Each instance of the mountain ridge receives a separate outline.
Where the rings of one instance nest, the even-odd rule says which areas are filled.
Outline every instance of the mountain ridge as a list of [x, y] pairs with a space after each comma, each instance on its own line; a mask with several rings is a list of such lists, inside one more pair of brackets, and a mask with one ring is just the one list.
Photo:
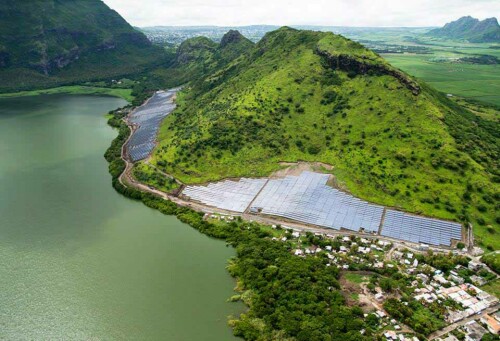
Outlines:
[[[107, 78], [136, 72], [161, 59], [162, 50], [152, 45], [143, 33], [136, 30], [130, 25], [115, 11], [99, 0], [35, 0], [28, 3], [20, 1], [6, 0], [0, 4], [0, 76], [3, 80], [0, 90], [37, 88], [37, 85], [50, 86], [93, 79]], [[17, 24], [23, 21], [23, 25]]]
[[427, 35], [435, 37], [454, 39], [464, 39], [474, 43], [493, 42], [500, 42], [500, 26], [497, 19], [493, 17], [485, 19], [481, 21], [470, 16], [464, 16], [457, 20], [446, 24], [441, 28], [434, 29], [428, 32]]

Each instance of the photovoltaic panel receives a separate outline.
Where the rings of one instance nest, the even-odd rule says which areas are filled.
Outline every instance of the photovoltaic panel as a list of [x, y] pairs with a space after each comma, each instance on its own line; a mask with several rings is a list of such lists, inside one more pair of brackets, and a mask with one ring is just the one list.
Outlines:
[[299, 176], [288, 176], [282, 179], [269, 180], [268, 184], [264, 187], [252, 204], [253, 208], [265, 214], [282, 217], [310, 224], [328, 228], [339, 229], [343, 228], [355, 231], [362, 229], [367, 232], [377, 233], [380, 223], [383, 210], [383, 206], [373, 205], [326, 185], [330, 175], [311, 172], [304, 172]]
[[430, 218], [422, 217], [409, 214], [391, 209], [387, 209], [381, 231], [381, 235], [398, 239], [405, 240], [417, 243], [421, 243], [433, 245], [442, 245], [451, 246], [452, 239], [462, 240], [462, 226], [458, 223]]
[[392, 209], [385, 209], [385, 216], [383, 206], [375, 205], [359, 199], [326, 185], [330, 175], [311, 172], [304, 172], [299, 176], [289, 176], [279, 179], [242, 179], [238, 181], [232, 181], [228, 180], [203, 186], [187, 186], [182, 194], [207, 205], [226, 210], [243, 213], [251, 203], [251, 211], [284, 218], [321, 227], [336, 229], [347, 229], [358, 232], [362, 229], [366, 232], [377, 234], [382, 223], [381, 235], [415, 243], [423, 243], [436, 246], [443, 245], [450, 246], [452, 239], [461, 240], [461, 225], [457, 223], [412, 215]]
[[137, 127], [126, 145], [126, 149], [130, 159], [134, 162], [148, 157], [154, 148], [157, 134], [160, 125], [163, 119], [175, 109], [175, 105], [173, 101], [173, 97], [179, 89], [178, 88], [165, 91], [158, 91], [143, 105], [130, 114], [129, 118], [129, 122], [133, 124]]
[[182, 193], [185, 196], [209, 206], [217, 207], [217, 208], [241, 213], [245, 211], [257, 194], [263, 187], [267, 180], [265, 179], [247, 179], [243, 178], [238, 181], [227, 180], [215, 183], [211, 183], [206, 186], [187, 186]]

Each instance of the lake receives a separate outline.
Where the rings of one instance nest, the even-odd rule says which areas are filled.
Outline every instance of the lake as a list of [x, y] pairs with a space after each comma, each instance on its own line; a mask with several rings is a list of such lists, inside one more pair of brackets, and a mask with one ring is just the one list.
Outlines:
[[227, 315], [236, 315], [244, 309], [241, 304], [226, 302], [233, 293], [235, 283], [225, 269], [228, 260], [235, 252], [222, 241], [211, 239], [177, 220], [123, 197], [114, 191], [103, 154], [117, 133], [106, 124], [105, 113], [126, 104], [123, 100], [110, 97], [59, 95], [0, 99], [0, 340], [235, 340], [227, 323]]

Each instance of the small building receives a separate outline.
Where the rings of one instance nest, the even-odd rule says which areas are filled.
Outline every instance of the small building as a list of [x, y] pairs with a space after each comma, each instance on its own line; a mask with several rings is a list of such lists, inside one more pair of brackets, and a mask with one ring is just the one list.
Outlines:
[[469, 270], [473, 271], [477, 271], [481, 269], [483, 266], [483, 264], [475, 261], [473, 260], [471, 260], [468, 265]]
[[387, 340], [397, 340], [398, 338], [396, 332], [394, 331], [389, 330], [384, 333], [384, 337], [385, 336]]
[[462, 284], [464, 283], [464, 279], [461, 277], [455, 274], [450, 274], [449, 279], [450, 280], [456, 283], [457, 284]]
[[427, 283], [429, 281], [429, 277], [426, 275], [422, 273], [418, 274], [415, 276], [423, 282], [423, 283]]
[[487, 326], [488, 331], [493, 334], [496, 335], [500, 333], [500, 322], [499, 322], [494, 318], [491, 316], [487, 314], [485, 314], [485, 315], [481, 317], [480, 321]]
[[488, 331], [478, 323], [476, 321], [472, 321], [470, 322], [469, 322], [464, 325], [464, 329], [466, 330], [466, 335], [465, 340], [468, 341], [481, 341], [482, 338]]
[[496, 312], [492, 315], [494, 316], [496, 320], [500, 322], [500, 310]]
[[382, 247], [385, 247], [390, 245], [390, 243], [385, 241], [379, 240], [377, 244]]
[[481, 277], [476, 275], [471, 275], [470, 278], [473, 284], [478, 285], [476, 286], [481, 286], [487, 283], [487, 281], [485, 279]]
[[435, 275], [433, 278], [435, 281], [443, 285], [445, 285], [449, 283], [449, 281], [445, 279], [442, 275]]
[[425, 244], [420, 244], [419, 246], [419, 250], [424, 251], [428, 251], [429, 249], [429, 245]]

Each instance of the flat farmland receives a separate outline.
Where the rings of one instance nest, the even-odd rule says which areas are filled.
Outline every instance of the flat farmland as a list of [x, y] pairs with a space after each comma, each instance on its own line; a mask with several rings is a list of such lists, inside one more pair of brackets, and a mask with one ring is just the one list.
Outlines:
[[500, 65], [483, 65], [463, 63], [443, 62], [438, 62], [432, 61], [433, 55], [385, 54], [384, 57], [393, 65], [412, 75], [425, 81], [440, 91], [464, 97], [471, 98], [496, 105], [500, 105]]

